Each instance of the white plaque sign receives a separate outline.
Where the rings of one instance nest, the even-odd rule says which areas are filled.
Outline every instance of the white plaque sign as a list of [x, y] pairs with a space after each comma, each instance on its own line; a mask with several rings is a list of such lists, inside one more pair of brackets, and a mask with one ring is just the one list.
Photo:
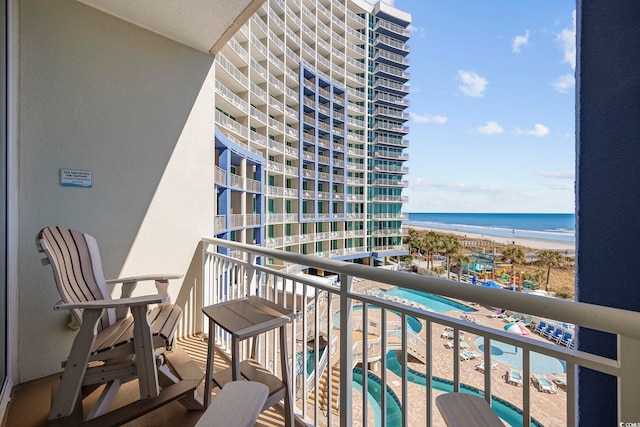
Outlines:
[[87, 188], [92, 186], [92, 172], [90, 171], [75, 170], [65, 169], [60, 169], [60, 180], [62, 186], [66, 186], [83, 187]]

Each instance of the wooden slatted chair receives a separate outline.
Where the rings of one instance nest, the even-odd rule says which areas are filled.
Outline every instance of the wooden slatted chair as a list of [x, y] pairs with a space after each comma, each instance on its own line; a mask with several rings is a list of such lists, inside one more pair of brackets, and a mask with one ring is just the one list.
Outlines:
[[[99, 425], [116, 425], [133, 419], [156, 408], [169, 401], [178, 399], [189, 409], [203, 409], [202, 400], [195, 391], [205, 375], [181, 350], [173, 347], [174, 333], [182, 312], [181, 308], [167, 303], [168, 280], [182, 277], [178, 275], [132, 277], [115, 280], [105, 280], [96, 240], [87, 234], [62, 227], [46, 227], [39, 232], [36, 240], [38, 250], [46, 254], [43, 264], [51, 264], [56, 284], [62, 299], [54, 308], [58, 310], [70, 310], [80, 327], [72, 346], [67, 360], [62, 364], [64, 371], [54, 399], [49, 417], [50, 424], [75, 425], [88, 422]], [[112, 401], [122, 383], [138, 378], [140, 399], [124, 407], [108, 412]], [[159, 295], [131, 297], [137, 281], [155, 280]], [[81, 400], [104, 384], [104, 389], [86, 418], [83, 413]], [[122, 283], [122, 298], [112, 299], [108, 284]], [[149, 305], [156, 305], [150, 310]]]

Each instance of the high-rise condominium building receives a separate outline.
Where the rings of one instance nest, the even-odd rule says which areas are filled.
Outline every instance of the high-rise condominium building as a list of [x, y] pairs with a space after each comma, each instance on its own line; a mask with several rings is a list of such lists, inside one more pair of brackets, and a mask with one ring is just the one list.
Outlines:
[[300, 253], [368, 263], [381, 258], [406, 254], [407, 250], [402, 243], [402, 206], [407, 200], [401, 191], [406, 187], [408, 134], [406, 109], [409, 104], [408, 44], [411, 15], [381, 2], [373, 5], [363, 0], [268, 0], [232, 38], [216, 57], [215, 75], [216, 79], [216, 168], [217, 214], [214, 233], [217, 237]]

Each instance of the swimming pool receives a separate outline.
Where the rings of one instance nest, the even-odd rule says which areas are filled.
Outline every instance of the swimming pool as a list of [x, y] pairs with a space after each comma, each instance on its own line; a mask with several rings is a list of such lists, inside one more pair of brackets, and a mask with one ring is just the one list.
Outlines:
[[[493, 340], [491, 340], [491, 358], [493, 362], [499, 362], [511, 367], [518, 369], [523, 369], [523, 353], [521, 349], [513, 345]], [[532, 373], [547, 374], [556, 374], [566, 372], [566, 362], [562, 360], [549, 356], [532, 352], [530, 354], [530, 369]], [[474, 340], [474, 344], [478, 347], [480, 351], [484, 351], [484, 340], [481, 336]]]
[[[501, 419], [511, 426], [522, 426], [523, 422], [522, 417], [522, 411], [518, 408], [510, 403], [496, 396], [492, 396], [492, 408]], [[398, 376], [402, 376], [402, 366], [395, 351], [391, 351], [387, 353], [387, 369], [393, 372]], [[432, 377], [432, 389], [446, 392], [453, 392], [453, 382], [448, 380], [437, 377]], [[418, 385], [426, 386], [426, 379], [425, 375], [410, 368], [407, 368], [407, 380]], [[484, 398], [484, 394], [481, 390], [464, 384], [460, 384], [460, 392], [479, 396]], [[539, 427], [543, 425], [532, 417], [530, 426]]]
[[439, 313], [444, 313], [452, 311], [461, 311], [464, 313], [472, 313], [478, 311], [475, 309], [447, 298], [422, 292], [403, 288], [394, 288], [386, 291], [387, 294], [410, 300], [425, 306]]
[[[382, 387], [380, 378], [368, 371], [367, 394], [367, 400], [369, 405], [373, 408], [374, 420], [375, 427], [381, 426], [382, 422], [381, 417], [381, 408], [380, 404], [381, 398], [381, 391]], [[402, 410], [400, 400], [393, 391], [387, 385], [386, 408], [387, 426], [402, 426]], [[359, 368], [353, 368], [353, 388], [362, 392], [363, 376], [363, 371]]]
[[[419, 319], [413, 316], [407, 315], [407, 323], [409, 327], [412, 331], [417, 333], [421, 331], [423, 327]], [[334, 326], [339, 328], [340, 324], [340, 311], [337, 311], [334, 315]], [[369, 305], [368, 308], [370, 310], [380, 310], [380, 306]], [[363, 310], [361, 305], [359, 306], [354, 306], [353, 308], [354, 312]], [[400, 317], [403, 315], [401, 313], [393, 310], [388, 310]]]

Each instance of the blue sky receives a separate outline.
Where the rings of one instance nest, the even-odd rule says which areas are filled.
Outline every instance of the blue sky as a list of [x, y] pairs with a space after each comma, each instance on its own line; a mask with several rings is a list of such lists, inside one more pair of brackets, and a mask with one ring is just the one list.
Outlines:
[[395, 0], [387, 2], [412, 14], [411, 62], [410, 135], [408, 188], [403, 194], [409, 195], [409, 202], [404, 208], [404, 212], [501, 212], [574, 213], [575, 149], [575, 0]]

